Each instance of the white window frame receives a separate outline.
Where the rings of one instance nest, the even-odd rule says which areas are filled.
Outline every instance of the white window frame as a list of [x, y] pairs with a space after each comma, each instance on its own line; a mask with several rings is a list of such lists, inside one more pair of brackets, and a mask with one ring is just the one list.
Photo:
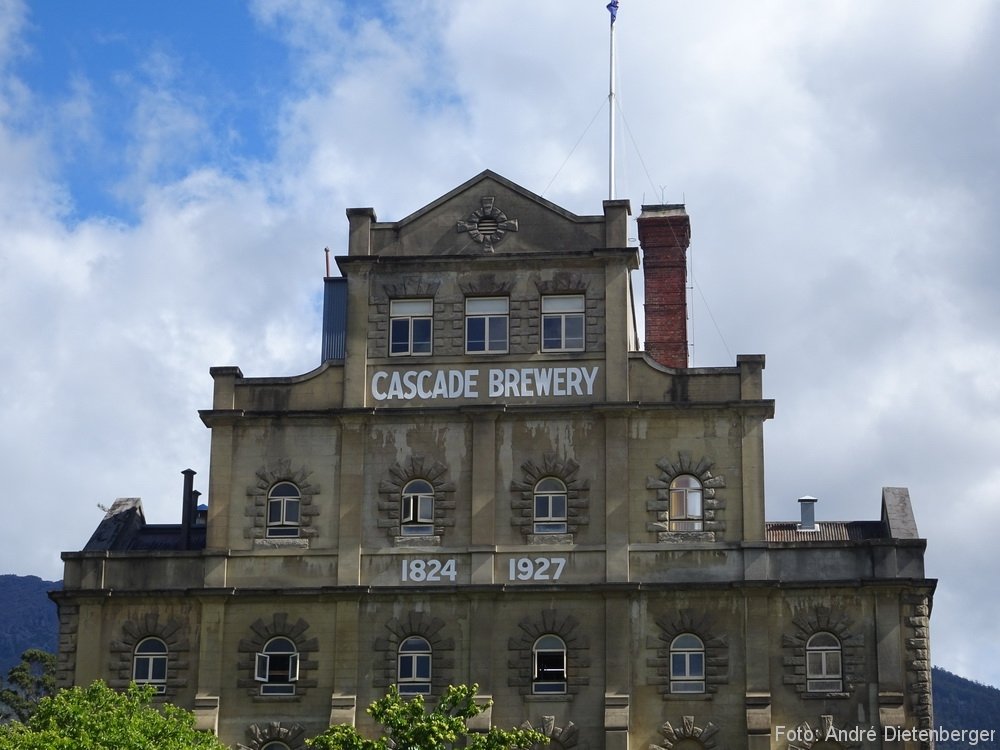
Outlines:
[[414, 479], [407, 483], [402, 492], [400, 499], [400, 536], [425, 536], [434, 534], [434, 489], [429, 481], [421, 479]]
[[[267, 538], [292, 538], [300, 536], [301, 522], [301, 492], [295, 484], [285, 481], [277, 483], [269, 490], [266, 509], [266, 530], [265, 534]], [[291, 488], [295, 494], [274, 494], [281, 488]], [[274, 517], [271, 511], [277, 507], [277, 513]]]
[[560, 637], [553, 634], [547, 634], [538, 638], [532, 646], [532, 694], [565, 694], [567, 690], [567, 652], [565, 643]]
[[[433, 653], [429, 642], [421, 636], [410, 636], [401, 643], [397, 652], [397, 687], [400, 694], [409, 696], [430, 694], [431, 690], [433, 670]], [[426, 677], [419, 674], [421, 664], [426, 664]], [[408, 672], [409, 676], [404, 677], [404, 672]]]
[[696, 694], [705, 693], [705, 649], [703, 641], [696, 635], [689, 633], [683, 633], [673, 639], [670, 648], [670, 692], [681, 694]]
[[[542, 352], [571, 352], [584, 351], [586, 344], [586, 308], [585, 295], [546, 295], [541, 298], [541, 320], [540, 343]], [[547, 334], [547, 329], [554, 325], [558, 327], [558, 343], [550, 346], [547, 342], [550, 338]], [[571, 336], [567, 332], [567, 327], [579, 325], [579, 337]]]
[[[401, 299], [390, 301], [389, 328], [388, 332], [390, 356], [424, 356], [433, 354], [433, 299]], [[427, 328], [427, 339], [416, 342], [414, 333], [415, 325]], [[399, 346], [395, 335], [397, 331], [405, 331], [405, 341]]]
[[680, 474], [671, 481], [669, 491], [669, 525], [670, 531], [702, 531], [704, 527], [704, 489], [700, 479], [690, 474]]
[[843, 657], [841, 640], [833, 634], [826, 631], [822, 631], [812, 635], [808, 640], [805, 647], [807, 687], [807, 691], [811, 693], [839, 693], [843, 691]]
[[[505, 297], [466, 297], [465, 350], [467, 354], [504, 354], [509, 352], [509, 298]], [[473, 321], [482, 321], [483, 329], [483, 339], [481, 348], [473, 348], [470, 329]], [[495, 339], [493, 333], [494, 325], [503, 329], [502, 346]]]
[[[167, 644], [161, 639], [157, 637], [146, 637], [139, 641], [133, 652], [133, 662], [132, 681], [140, 685], [152, 685], [158, 695], [165, 693], [169, 663], [169, 650]], [[155, 650], [143, 650], [145, 645], [147, 649], [155, 643], [160, 647]], [[161, 672], [163, 677], [157, 676], [157, 672]]]
[[[299, 678], [299, 654], [295, 644], [290, 638], [279, 636], [269, 640], [262, 650], [256, 654], [254, 679], [260, 683], [260, 695], [295, 695], [295, 684]], [[271, 663], [276, 657], [288, 659], [288, 669], [287, 676], [283, 674], [275, 675]], [[286, 680], [280, 682], [276, 680], [281, 676], [285, 676]]]
[[[533, 493], [533, 533], [540, 534], [568, 533], [568, 496], [565, 483], [554, 477], [545, 477], [536, 483]], [[553, 513], [553, 498], [561, 498], [563, 509], [563, 514]], [[539, 504], [540, 500], [544, 505], [543, 512], [539, 514]]]

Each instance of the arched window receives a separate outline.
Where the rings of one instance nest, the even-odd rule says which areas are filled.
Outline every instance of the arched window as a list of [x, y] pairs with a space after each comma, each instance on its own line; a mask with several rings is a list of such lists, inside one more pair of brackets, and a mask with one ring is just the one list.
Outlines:
[[805, 646], [806, 655], [807, 691], [812, 692], [841, 692], [843, 688], [841, 643], [837, 637], [827, 632], [819, 632], [810, 637]]
[[262, 746], [261, 750], [289, 750], [289, 747], [285, 743], [278, 741], [272, 741]]
[[562, 639], [554, 635], [544, 635], [536, 640], [533, 647], [533, 671], [532, 692], [536, 694], [561, 694], [566, 692], [567, 682], [566, 659], [566, 647]]
[[269, 538], [298, 537], [300, 529], [300, 505], [301, 495], [298, 488], [290, 482], [279, 482], [272, 487], [268, 495], [266, 536]]
[[434, 491], [429, 482], [421, 479], [416, 479], [409, 482], [403, 489], [401, 496], [400, 525], [400, 533], [405, 536], [414, 535], [432, 535], [434, 531]]
[[705, 693], [705, 651], [703, 641], [693, 634], [685, 633], [674, 638], [670, 647], [670, 693]]
[[549, 477], [541, 480], [535, 485], [533, 510], [534, 518], [533, 530], [535, 534], [551, 533], [567, 533], [567, 497], [565, 484], [560, 480]]
[[669, 515], [670, 531], [703, 531], [703, 494], [701, 482], [695, 477], [691, 475], [679, 475], [672, 480], [669, 491], [670, 500]]
[[283, 637], [275, 637], [268, 641], [261, 652], [256, 655], [255, 678], [260, 684], [260, 695], [295, 695], [295, 683], [298, 679], [298, 654], [296, 646], [290, 639]]
[[146, 684], [153, 685], [157, 693], [162, 695], [166, 690], [167, 667], [168, 661], [168, 647], [160, 638], [150, 637], [144, 639], [138, 643], [134, 651], [133, 662], [133, 681], [139, 684]]
[[405, 695], [429, 694], [431, 690], [431, 674], [432, 654], [430, 645], [423, 637], [412, 636], [405, 639], [400, 645], [398, 652], [398, 661], [397, 682], [399, 693]]

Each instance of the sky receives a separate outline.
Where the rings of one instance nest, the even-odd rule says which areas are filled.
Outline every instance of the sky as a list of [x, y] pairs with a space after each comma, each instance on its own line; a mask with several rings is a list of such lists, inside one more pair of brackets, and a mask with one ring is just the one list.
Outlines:
[[[238, 365], [247, 376], [299, 375], [319, 365], [323, 247], [346, 253], [348, 207], [374, 206], [380, 220], [399, 220], [487, 168], [577, 214], [599, 214], [607, 196], [609, 19], [603, 0], [314, 2], [281, 0], [145, 3], [0, 0], [0, 339], [8, 356], [0, 381], [0, 472], [25, 490], [8, 496], [0, 538], [0, 572], [61, 578], [60, 551], [81, 549], [114, 498], [140, 496], [151, 523], [179, 523], [183, 468], [197, 470], [196, 486], [207, 487], [209, 434], [196, 413], [212, 404], [211, 366]], [[818, 520], [878, 519], [882, 486], [908, 486], [920, 534], [927, 539], [927, 575], [939, 580], [932, 619], [932, 661], [965, 677], [1000, 686], [997, 632], [1000, 509], [1000, 252], [1000, 88], [1000, 4], [984, 0], [835, 0], [811, 4], [795, 0], [621, 0], [616, 35], [617, 197], [643, 203], [685, 203], [692, 222], [690, 311], [693, 365], [733, 366], [738, 354], [766, 354], [765, 396], [776, 400], [776, 416], [765, 427], [767, 518], [795, 519], [800, 495], [816, 495]]]

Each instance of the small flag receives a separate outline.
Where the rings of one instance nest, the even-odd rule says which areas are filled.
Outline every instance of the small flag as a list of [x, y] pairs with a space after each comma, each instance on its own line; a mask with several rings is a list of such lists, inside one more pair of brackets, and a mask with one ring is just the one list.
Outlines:
[[611, 24], [612, 26], [615, 22], [619, 5], [619, 0], [611, 0], [606, 7], [610, 14], [611, 18]]

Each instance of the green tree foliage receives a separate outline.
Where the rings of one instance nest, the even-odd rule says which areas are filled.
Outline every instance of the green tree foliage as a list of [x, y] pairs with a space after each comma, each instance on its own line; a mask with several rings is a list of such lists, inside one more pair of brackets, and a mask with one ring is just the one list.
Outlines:
[[427, 712], [421, 695], [407, 701], [401, 698], [396, 688], [392, 687], [386, 696], [372, 703], [366, 711], [383, 727], [383, 735], [375, 740], [364, 738], [350, 725], [335, 725], [322, 734], [305, 743], [316, 750], [388, 750], [395, 748], [410, 750], [450, 750], [458, 746], [472, 750], [520, 750], [549, 742], [546, 736], [534, 730], [492, 728], [486, 733], [469, 732], [466, 721], [484, 711], [488, 705], [477, 705], [474, 700], [479, 685], [466, 686], [449, 686], [433, 711]]
[[26, 723], [14, 722], [0, 726], [0, 750], [225, 750], [223, 746], [214, 735], [194, 730], [194, 715], [167, 703], [158, 710], [150, 704], [154, 691], [152, 687], [132, 684], [125, 692], [116, 692], [100, 680], [87, 687], [73, 687], [41, 700], [36, 710]]
[[22, 722], [27, 721], [42, 698], [52, 695], [55, 689], [56, 656], [40, 649], [29, 649], [21, 655], [21, 662], [9, 670], [5, 686], [0, 689], [0, 721], [16, 720]]

